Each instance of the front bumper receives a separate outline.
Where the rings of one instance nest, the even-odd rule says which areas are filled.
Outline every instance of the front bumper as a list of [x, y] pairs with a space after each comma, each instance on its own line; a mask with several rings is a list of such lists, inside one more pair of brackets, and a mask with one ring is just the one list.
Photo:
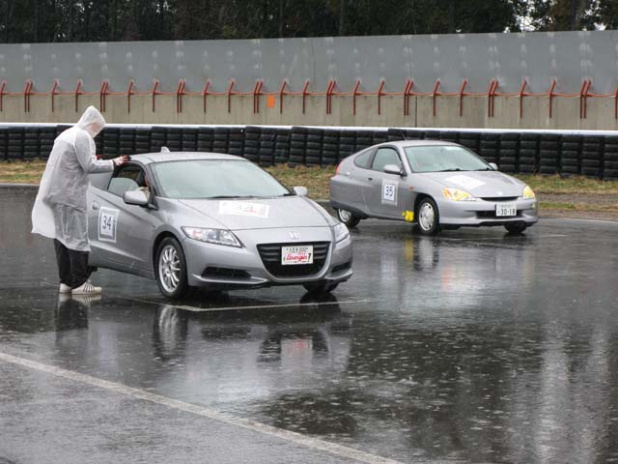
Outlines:
[[[337, 243], [334, 242], [334, 236], [331, 227], [248, 230], [234, 232], [244, 246], [240, 248], [210, 244], [186, 238], [182, 242], [187, 264], [189, 285], [209, 288], [214, 290], [229, 289], [256, 288], [280, 285], [300, 285], [319, 281], [337, 283], [348, 280], [352, 275], [352, 243], [349, 237]], [[307, 275], [288, 277], [277, 276], [268, 271], [258, 250], [258, 245], [267, 244], [283, 244], [291, 246], [318, 242], [329, 242], [328, 249], [323, 265]], [[290, 232], [300, 233], [302, 238], [298, 241], [290, 239]]]
[[538, 222], [538, 199], [533, 199], [529, 200], [521, 198], [508, 203], [515, 203], [517, 210], [517, 216], [501, 217], [496, 217], [496, 207], [500, 202], [480, 200], [472, 202], [460, 201], [461, 202], [443, 199], [438, 200], [437, 204], [439, 209], [440, 217], [440, 223], [444, 225], [467, 226], [497, 226], [515, 222], [525, 222], [528, 226]]

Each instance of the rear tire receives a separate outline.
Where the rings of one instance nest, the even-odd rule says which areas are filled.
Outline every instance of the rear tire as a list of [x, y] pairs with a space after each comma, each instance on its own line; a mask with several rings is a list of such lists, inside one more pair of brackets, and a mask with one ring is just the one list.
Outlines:
[[417, 214], [417, 230], [424, 235], [434, 235], [438, 233], [440, 229], [439, 220], [439, 211], [434, 199], [427, 197], [421, 200], [418, 206], [416, 216]]
[[361, 219], [357, 216], [350, 212], [346, 210], [340, 209], [336, 209], [337, 218], [349, 228], [353, 228], [359, 223]]
[[181, 245], [174, 237], [166, 237], [160, 244], [157, 251], [155, 266], [156, 279], [161, 293], [166, 297], [172, 299], [178, 299], [187, 295], [190, 289], [187, 279], [187, 269], [185, 256]]
[[338, 285], [338, 283], [322, 282], [316, 282], [318, 283], [303, 284], [303, 286], [309, 295], [313, 297], [318, 297], [330, 294]]
[[508, 232], [510, 234], [518, 235], [522, 233], [528, 227], [526, 223], [522, 222], [512, 222], [514, 223], [509, 223], [505, 224], [505, 228]]

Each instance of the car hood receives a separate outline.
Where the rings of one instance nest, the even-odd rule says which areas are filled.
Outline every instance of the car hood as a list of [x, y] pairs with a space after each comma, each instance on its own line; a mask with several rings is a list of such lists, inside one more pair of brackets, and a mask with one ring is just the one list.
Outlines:
[[298, 227], [323, 227], [333, 225], [334, 221], [326, 211], [311, 200], [298, 196], [263, 199], [179, 200], [179, 202], [197, 212], [220, 223], [231, 230], [241, 230]]
[[464, 190], [476, 197], [514, 197], [522, 195], [525, 184], [517, 179], [502, 173], [495, 171], [463, 171], [461, 172], [445, 172], [423, 173], [422, 176], [430, 179], [446, 187], [457, 188]]

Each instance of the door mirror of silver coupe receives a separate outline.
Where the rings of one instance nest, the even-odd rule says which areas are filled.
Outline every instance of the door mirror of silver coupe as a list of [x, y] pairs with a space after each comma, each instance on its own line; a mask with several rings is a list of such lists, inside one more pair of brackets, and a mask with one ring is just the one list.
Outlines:
[[498, 171], [499, 169], [497, 164], [492, 162], [489, 163], [489, 164], [494, 170]]
[[143, 206], [147, 206], [149, 202], [149, 198], [145, 192], [141, 190], [132, 190], [126, 191], [123, 195], [123, 201], [127, 204], [132, 205]]
[[384, 165], [383, 171], [388, 174], [392, 174], [401, 176], [405, 176], [405, 171], [401, 168], [396, 165], [390, 164], [385, 166]]
[[294, 193], [299, 196], [303, 196], [304, 197], [308, 195], [308, 191], [306, 187], [302, 186], [297, 186], [293, 188]]

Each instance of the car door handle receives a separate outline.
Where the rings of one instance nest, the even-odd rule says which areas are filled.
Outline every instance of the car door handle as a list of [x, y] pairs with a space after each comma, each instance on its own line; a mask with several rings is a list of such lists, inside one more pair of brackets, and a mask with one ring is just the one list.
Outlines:
[[91, 205], [92, 210], [99, 210], [99, 204], [95, 202], [92, 202]]

